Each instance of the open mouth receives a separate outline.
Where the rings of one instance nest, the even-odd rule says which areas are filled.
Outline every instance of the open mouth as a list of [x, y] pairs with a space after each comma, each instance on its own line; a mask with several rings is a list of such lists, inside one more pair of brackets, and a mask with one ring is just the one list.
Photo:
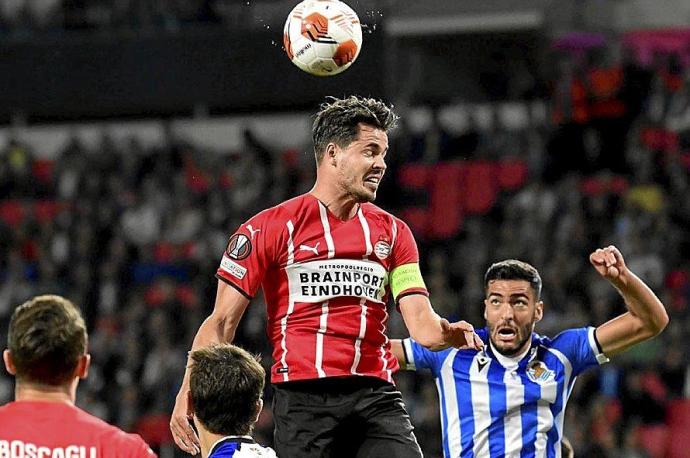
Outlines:
[[507, 326], [502, 326], [497, 330], [497, 334], [499, 338], [499, 339], [508, 341], [513, 339], [517, 336], [517, 332], [514, 328]]
[[375, 176], [369, 176], [364, 179], [364, 182], [371, 185], [375, 187], [378, 187], [379, 183], [380, 183], [381, 177], [377, 175], [373, 175]]

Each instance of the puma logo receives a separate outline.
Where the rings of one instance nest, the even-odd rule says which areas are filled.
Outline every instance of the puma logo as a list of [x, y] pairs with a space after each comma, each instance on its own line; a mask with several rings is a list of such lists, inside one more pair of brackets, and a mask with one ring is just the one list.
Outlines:
[[251, 238], [253, 241], [254, 235], [258, 232], [262, 230], [260, 229], [253, 229], [252, 225], [250, 224], [249, 224], [246, 226], [249, 231], [250, 231]]
[[313, 247], [307, 245], [301, 244], [299, 248], [301, 252], [302, 251], [310, 251], [314, 253], [314, 255], [319, 256], [318, 247], [320, 243], [321, 242], [317, 242], [315, 246]]

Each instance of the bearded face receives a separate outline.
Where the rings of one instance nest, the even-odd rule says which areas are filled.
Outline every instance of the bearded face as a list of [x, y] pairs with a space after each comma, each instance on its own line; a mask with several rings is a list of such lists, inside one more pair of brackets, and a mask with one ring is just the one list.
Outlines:
[[535, 293], [529, 282], [522, 280], [491, 280], [487, 287], [485, 303], [485, 316], [489, 330], [489, 337], [494, 347], [501, 353], [507, 356], [511, 356], [521, 353], [530, 345], [532, 332], [536, 323], [543, 317], [543, 303], [536, 300]]

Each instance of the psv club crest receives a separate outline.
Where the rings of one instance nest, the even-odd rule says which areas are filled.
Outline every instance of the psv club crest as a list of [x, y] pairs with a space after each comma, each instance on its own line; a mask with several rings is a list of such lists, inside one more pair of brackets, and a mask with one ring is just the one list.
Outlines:
[[554, 378], [555, 372], [549, 369], [542, 361], [534, 361], [529, 364], [527, 371], [527, 375], [529, 379], [536, 383], [542, 383]]
[[230, 239], [227, 246], [226, 251], [227, 256], [235, 260], [242, 260], [248, 257], [252, 249], [252, 245], [250, 239], [246, 235], [242, 234], [234, 234]]

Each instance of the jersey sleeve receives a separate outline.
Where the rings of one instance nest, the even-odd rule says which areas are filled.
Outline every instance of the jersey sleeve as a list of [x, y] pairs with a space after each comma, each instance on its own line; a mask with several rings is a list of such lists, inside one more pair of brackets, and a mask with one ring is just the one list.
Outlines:
[[412, 233], [407, 224], [397, 218], [393, 221], [395, 237], [392, 253], [392, 260], [390, 270], [390, 282], [391, 292], [396, 303], [404, 296], [412, 294], [422, 294], [428, 297], [428, 292], [420, 271], [419, 264], [419, 255], [416, 242]]
[[584, 327], [586, 328], [569, 329], [561, 333], [554, 338], [551, 347], [560, 351], [568, 359], [572, 366], [573, 376], [577, 375], [591, 367], [608, 362], [609, 360], [602, 352], [596, 338], [594, 327]]
[[429, 369], [434, 375], [438, 374], [443, 362], [449, 351], [445, 350], [435, 352], [428, 349], [418, 343], [411, 338], [407, 338], [402, 341], [405, 359], [404, 369], [411, 370]]
[[266, 271], [273, 261], [274, 250], [275, 244], [280, 234], [271, 234], [270, 214], [267, 210], [255, 216], [240, 226], [230, 238], [227, 245], [216, 273], [216, 277], [236, 289], [248, 299], [252, 299], [260, 286]]

